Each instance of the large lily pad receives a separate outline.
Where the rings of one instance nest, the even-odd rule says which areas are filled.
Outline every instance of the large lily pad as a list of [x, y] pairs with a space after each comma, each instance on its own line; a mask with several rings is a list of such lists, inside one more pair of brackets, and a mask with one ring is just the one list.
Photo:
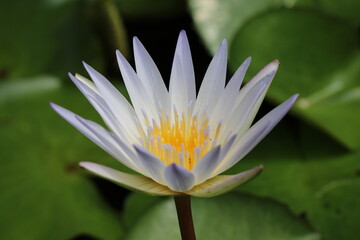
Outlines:
[[74, 71], [81, 68], [81, 60], [85, 59], [97, 65], [101, 65], [100, 53], [97, 39], [91, 29], [90, 20], [91, 10], [84, 0], [75, 1], [63, 0], [58, 1], [46, 0], [35, 0], [31, 1], [23, 0], [16, 1], [1, 1], [0, 6], [0, 27], [2, 34], [0, 41], [0, 71], [4, 77], [11, 78], [27, 77], [47, 73], [62, 75], [68, 71]]
[[[2, 207], [0, 221], [1, 228], [0, 239], [48, 239], [61, 240], [84, 234], [103, 239], [119, 239], [124, 231], [119, 213], [109, 207], [91, 182], [87, 179], [86, 175], [78, 166], [78, 162], [84, 160], [104, 163], [108, 165], [116, 166], [121, 169], [122, 165], [114, 160], [58, 116], [48, 105], [49, 100], [66, 106], [90, 119], [98, 119], [94, 111], [86, 111], [84, 107], [91, 108], [82, 95], [75, 87], [68, 89], [57, 84], [53, 89], [40, 93], [36, 91], [23, 97], [18, 96], [3, 98], [0, 103], [0, 130], [1, 134], [0, 143], [1, 147], [0, 156], [1, 161], [0, 178], [0, 190], [1, 194], [0, 203]], [[50, 84], [55, 79], [49, 79]], [[29, 81], [23, 83], [28, 86]], [[17, 87], [20, 83], [14, 82]]]
[[[241, 239], [261, 240], [265, 239], [270, 240], [289, 240], [293, 239], [300, 240], [313, 240], [320, 239], [320, 236], [316, 233], [302, 220], [291, 214], [286, 207], [268, 199], [263, 199], [251, 196], [235, 194], [229, 194], [219, 197], [204, 199], [194, 198], [192, 199], [194, 223], [197, 235], [197, 239], [215, 240], [222, 239], [234, 240]], [[139, 217], [137, 223], [128, 233], [125, 237], [126, 240], [148, 239], [150, 240], [154, 239], [158, 240], [167, 239], [180, 239], [180, 235], [174, 203], [172, 199], [161, 201]]]
[[[355, 239], [360, 233], [357, 222], [360, 213], [359, 198], [357, 191], [359, 180], [358, 172], [360, 168], [360, 153], [350, 154], [320, 133], [308, 127], [288, 124], [282, 124], [282, 127], [277, 129], [246, 158], [232, 168], [230, 172], [237, 172], [260, 163], [264, 164], [265, 168], [261, 176], [238, 190], [276, 199], [286, 203], [296, 214], [306, 216], [312, 225], [327, 239], [331, 240], [348, 239]], [[355, 190], [352, 194], [350, 189]], [[334, 226], [342, 226], [337, 228]]]
[[231, 65], [235, 66], [240, 63], [245, 56], [251, 54], [255, 60], [250, 71], [250, 75], [272, 58], [277, 58], [281, 60], [282, 64], [278, 74], [269, 92], [268, 96], [278, 102], [295, 92], [300, 93], [300, 97], [294, 110], [299, 114], [329, 133], [349, 148], [355, 149], [359, 147], [360, 139], [360, 103], [360, 80], [360, 55], [358, 55], [357, 30], [354, 26], [341, 23], [307, 11], [288, 11], [283, 10], [263, 15], [255, 19], [242, 29], [234, 39], [231, 54]]

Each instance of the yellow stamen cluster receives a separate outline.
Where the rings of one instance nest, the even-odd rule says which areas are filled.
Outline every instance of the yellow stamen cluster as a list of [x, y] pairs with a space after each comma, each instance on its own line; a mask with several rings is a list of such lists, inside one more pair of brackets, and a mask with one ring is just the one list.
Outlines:
[[212, 130], [209, 125], [209, 117], [204, 112], [200, 125], [198, 115], [194, 115], [192, 118], [185, 116], [185, 114], [180, 115], [174, 109], [173, 122], [170, 117], [163, 112], [160, 113], [159, 118], [159, 122], [153, 121], [151, 125], [146, 117], [146, 125], [149, 126], [147, 133], [146, 140], [144, 143], [144, 147], [150, 151], [160, 159], [167, 165], [174, 163], [178, 164], [189, 170], [193, 168], [199, 159], [200, 159], [216, 145], [221, 126], [221, 123], [218, 124], [217, 129], [215, 129], [215, 134], [211, 134]]

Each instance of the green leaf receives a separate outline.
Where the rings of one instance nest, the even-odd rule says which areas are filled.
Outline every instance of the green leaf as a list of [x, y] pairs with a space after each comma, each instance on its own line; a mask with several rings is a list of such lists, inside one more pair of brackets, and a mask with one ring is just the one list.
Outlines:
[[[238, 189], [238, 191], [246, 192], [266, 197], [271, 197], [287, 204], [293, 212], [306, 216], [312, 225], [322, 234], [325, 239], [333, 240], [344, 239], [355, 239], [360, 233], [357, 221], [360, 211], [359, 203], [360, 199], [359, 195], [349, 190], [358, 186], [359, 179], [358, 172], [360, 168], [359, 153], [348, 153], [320, 133], [303, 125], [283, 125], [277, 129], [269, 136], [251, 153], [243, 160], [232, 168], [230, 172], [236, 172], [245, 169], [254, 164], [264, 164], [265, 168], [261, 176], [248, 184]], [[338, 186], [342, 194], [336, 193], [331, 195], [332, 191], [336, 191]], [[346, 191], [341, 188], [346, 186]], [[333, 207], [328, 207], [329, 203]]]
[[359, 24], [360, 22], [360, 17], [359, 12], [360, 6], [360, 2], [356, 0], [345, 0], [341, 1], [333, 0], [297, 0], [299, 1], [294, 1], [293, 5], [305, 6], [309, 8], [310, 7], [317, 10], [329, 15], [333, 16], [337, 18], [342, 18], [342, 20], [349, 21], [355, 24]]
[[[319, 223], [316, 227], [321, 231], [327, 231], [331, 239], [340, 239], [357, 240], [359, 235], [358, 225], [354, 224], [359, 220], [360, 202], [358, 196], [360, 196], [360, 179], [353, 180], [351, 179], [344, 179], [331, 182], [324, 186], [317, 194], [319, 201], [317, 206], [311, 214], [310, 218]], [[339, 231], [340, 226], [345, 228], [344, 231]]]
[[360, 147], [360, 103], [360, 86], [359, 82], [360, 74], [360, 57], [358, 53], [357, 30], [355, 26], [345, 24], [331, 18], [322, 16], [311, 11], [297, 10], [278, 10], [261, 16], [248, 23], [237, 35], [234, 39], [230, 56], [230, 62], [234, 69], [247, 55], [252, 55], [254, 60], [248, 75], [252, 75], [273, 58], [278, 58], [282, 63], [277, 75], [269, 91], [268, 96], [277, 102], [281, 102], [290, 95], [296, 92], [300, 93], [300, 97], [294, 109], [297, 114], [319, 126], [348, 147], [354, 149]]
[[101, 60], [97, 57], [100, 56], [98, 43], [90, 28], [90, 24], [89, 17], [91, 13], [91, 9], [87, 8], [86, 2], [82, 0], [75, 1], [65, 0], [56, 1], [50, 0], [35, 0], [31, 1], [23, 0], [15, 1], [1, 1], [0, 6], [0, 28], [4, 34], [0, 39], [0, 70], [5, 77], [11, 78], [28, 77], [46, 73], [62, 76], [69, 71], [75, 71], [81, 68], [81, 60], [86, 60], [96, 65], [101, 65]]
[[[235, 194], [229, 194], [218, 197], [205, 199], [195, 198], [192, 199], [192, 205], [195, 228], [198, 240], [226, 239], [230, 240], [245, 239], [289, 240], [293, 239], [300, 240], [311, 240], [320, 239], [319, 235], [314, 232], [304, 221], [299, 219], [290, 213], [286, 207], [273, 201], [250, 196]], [[137, 223], [128, 233], [125, 238], [126, 240], [147, 239], [151, 240], [174, 239], [180, 239], [180, 235], [174, 203], [172, 199], [168, 199], [160, 202], [141, 216]]]
[[124, 208], [123, 216], [126, 229], [129, 229], [136, 224], [139, 219], [141, 219], [144, 214], [161, 199], [163, 199], [163, 197], [158, 197], [147, 195], [141, 193], [135, 192], [134, 192], [128, 197], [127, 197]]
[[53, 101], [63, 105], [90, 119], [99, 119], [94, 111], [88, 111], [91, 107], [79, 91], [73, 88], [59, 88], [40, 93], [35, 91], [36, 94], [28, 94], [24, 97], [1, 100], [0, 105], [0, 130], [1, 134], [0, 143], [2, 147], [0, 153], [1, 164], [0, 175], [0, 190], [1, 194], [0, 203], [3, 207], [1, 211], [0, 226], [1, 224], [0, 239], [48, 239], [59, 240], [68, 239], [81, 234], [86, 234], [103, 239], [118, 239], [124, 234], [120, 216], [104, 202], [92, 183], [87, 178], [87, 174], [78, 167], [78, 162], [84, 160], [103, 163], [121, 169], [125, 169], [122, 165], [108, 155], [67, 123], [50, 108], [48, 102]]
[[[279, 9], [306, 9], [320, 16], [328, 15], [329, 18], [336, 18], [335, 21], [346, 22], [350, 22], [357, 25], [360, 23], [360, 15], [358, 14], [360, 9], [360, 2], [356, 0], [346, 0], [342, 1], [332, 0], [288, 0], [284, 1], [278, 0], [260, 0], [256, 1], [248, 0], [213, 0], [210, 2], [207, 0], [189, 0], [189, 8], [196, 28], [205, 44], [212, 54], [214, 53], [223, 39], [227, 39], [230, 43], [242, 27], [246, 26], [248, 22], [266, 13]], [[311, 24], [308, 28], [312, 28]], [[294, 37], [299, 35], [297, 33]]]
[[262, 0], [258, 1], [246, 0], [215, 0], [210, 2], [206, 0], [190, 0], [189, 5], [195, 25], [209, 51], [214, 53], [223, 39], [227, 39], [230, 43], [234, 36], [241, 27], [250, 19], [255, 15], [259, 14], [267, 10], [280, 7], [284, 1], [278, 0]]

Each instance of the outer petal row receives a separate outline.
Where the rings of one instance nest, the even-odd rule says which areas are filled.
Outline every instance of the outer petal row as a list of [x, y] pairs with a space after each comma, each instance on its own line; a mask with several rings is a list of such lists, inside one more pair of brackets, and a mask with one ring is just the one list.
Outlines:
[[[229, 175], [217, 176], [208, 180], [202, 184], [192, 187], [192, 189], [183, 193], [173, 191], [167, 187], [157, 183], [151, 179], [143, 176], [125, 173], [113, 169], [99, 164], [88, 162], [81, 162], [80, 166], [95, 174], [110, 180], [124, 187], [129, 189], [146, 193], [152, 195], [176, 195], [185, 194], [200, 197], [210, 197], [219, 195], [231, 190], [236, 187], [250, 180], [259, 174], [262, 170], [264, 166], [259, 166], [250, 170], [234, 175]], [[182, 171], [177, 165], [174, 164], [169, 166], [169, 174], [172, 174], [173, 172]], [[177, 188], [185, 187], [184, 181], [177, 186]], [[183, 177], [190, 177], [189, 182], [191, 182], [192, 177], [185, 174]], [[176, 179], [171, 181], [176, 185]], [[169, 177], [174, 179], [174, 174]]]
[[86, 169], [95, 174], [110, 180], [126, 188], [146, 193], [152, 195], [177, 195], [180, 194], [171, 190], [167, 187], [157, 183], [151, 179], [143, 176], [125, 173], [95, 163], [87, 162], [80, 162], [80, 166]]
[[263, 170], [263, 166], [261, 164], [260, 166], [244, 172], [234, 175], [222, 175], [212, 178], [201, 184], [196, 186], [192, 189], [184, 194], [186, 194], [198, 197], [211, 197], [219, 195], [229, 191], [238, 186], [250, 180], [255, 177]]
[[124, 130], [130, 135], [136, 138], [138, 134], [138, 129], [134, 120], [138, 118], [134, 110], [134, 109], [122, 94], [104, 77], [90, 66], [84, 63], [84, 65], [90, 76], [94, 82], [102, 97], [106, 103], [112, 111], [114, 115], [118, 120], [124, 128]]
[[[129, 168], [144, 174], [144, 171], [136, 165], [138, 164], [133, 161], [135, 154], [130, 151], [127, 147], [121, 140], [116, 138], [116, 137], [96, 123], [84, 119], [68, 110], [57, 105], [53, 103], [50, 103], [51, 107], [61, 116], [72, 125], [76, 128], [87, 137], [116, 159]], [[119, 147], [119, 143], [121, 144]]]

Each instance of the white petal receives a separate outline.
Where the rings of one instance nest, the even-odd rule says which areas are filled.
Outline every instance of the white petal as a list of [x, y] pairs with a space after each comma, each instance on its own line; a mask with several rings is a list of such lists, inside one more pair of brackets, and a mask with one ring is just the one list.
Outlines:
[[84, 62], [84, 65], [90, 76], [96, 85], [102, 97], [105, 101], [121, 125], [121, 126], [127, 133], [129, 135], [136, 139], [139, 135], [138, 131], [137, 124], [134, 119], [137, 119], [137, 115], [135, 113], [133, 108], [123, 95], [104, 77], [90, 66]]
[[183, 167], [173, 163], [173, 164], [168, 165], [165, 169], [164, 176], [167, 184], [170, 189], [176, 192], [182, 192], [190, 190], [194, 185], [195, 179], [194, 175], [189, 171]]
[[251, 57], [248, 57], [241, 65], [236, 71], [227, 84], [225, 90], [229, 91], [228, 92], [228, 93], [233, 92], [238, 92], [243, 81], [244, 77], [251, 62]]
[[88, 79], [77, 73], [75, 74], [75, 78], [88, 87], [91, 88], [92, 91], [100, 96], [101, 95], [93, 82]]
[[[95, 86], [90, 81], [81, 76], [82, 80], [81, 80], [69, 73], [69, 76], [74, 83], [89, 101], [100, 115], [104, 121], [106, 125], [120, 137], [125, 141], [129, 142], [129, 137], [124, 132], [119, 122], [115, 117], [111, 110], [106, 103], [99, 93]], [[134, 139], [130, 139], [133, 141]]]
[[273, 72], [276, 72], [278, 68], [280, 63], [278, 60], [274, 60], [268, 64], [253, 77], [241, 90], [239, 95], [236, 100], [235, 105], [237, 105], [247, 93], [249, 91], [250, 91], [257, 82], [260, 81], [266, 76]]
[[242, 100], [238, 105], [232, 112], [230, 116], [228, 117], [224, 123], [225, 128], [223, 132], [223, 138], [227, 135], [229, 131], [236, 133], [240, 138], [244, 134], [251, 124], [263, 100], [269, 85], [274, 76], [275, 72], [272, 72], [256, 83], [247, 93], [242, 99]]
[[132, 162], [130, 157], [124, 154], [119, 147], [115, 146], [114, 141], [110, 139], [106, 132], [95, 132], [90, 129], [88, 125], [84, 125], [85, 120], [81, 121], [82, 118], [68, 110], [57, 105], [53, 103], [50, 103], [52, 108], [61, 116], [72, 125], [76, 128], [87, 137], [116, 159], [126, 166], [136, 171], [144, 172]]
[[199, 184], [206, 180], [211, 174], [216, 167], [217, 167], [221, 160], [220, 157], [221, 147], [217, 146], [209, 152], [202, 158], [199, 161], [192, 170], [191, 172], [194, 174], [195, 178], [195, 185]]
[[247, 171], [234, 175], [221, 175], [210, 179], [203, 183], [192, 188], [190, 191], [185, 193], [192, 196], [201, 197], [211, 197], [219, 195], [229, 191], [245, 183], [258, 175], [262, 171], [263, 167], [262, 165]]
[[170, 107], [170, 99], [168, 91], [163, 80], [159, 71], [151, 57], [142, 44], [138, 39], [139, 38], [134, 37], [133, 41], [136, 69], [137, 74], [139, 78], [148, 92], [150, 96], [156, 100], [155, 103], [160, 102], [162, 106], [163, 106], [167, 113], [169, 113]]
[[151, 179], [143, 176], [125, 173], [116, 170], [111, 168], [94, 163], [88, 162], [80, 162], [80, 166], [94, 173], [95, 174], [105, 178], [114, 182], [122, 186], [131, 190], [139, 191], [147, 194], [154, 195], [161, 195], [159, 196], [168, 195], [178, 195], [178, 193], [172, 191], [165, 186], [161, 185], [157, 183]]
[[143, 115], [143, 111], [146, 113], [148, 118], [158, 120], [158, 113], [155, 102], [153, 97], [150, 97], [143, 84], [133, 69], [124, 57], [119, 51], [116, 51], [119, 67], [121, 71], [122, 76], [128, 92], [137, 115], [141, 121], [144, 130], [146, 131], [147, 127], [144, 116]]
[[245, 75], [251, 61], [251, 57], [248, 57], [242, 64], [235, 73], [229, 81], [225, 89], [222, 93], [217, 102], [213, 112], [211, 116], [212, 116], [210, 120], [210, 125], [215, 125], [220, 121], [230, 114], [233, 108], [236, 97], [238, 96], [240, 87]]
[[139, 161], [139, 163], [142, 167], [143, 168], [146, 175], [150, 177], [157, 182], [161, 184], [164, 184], [164, 176], [163, 176], [166, 165], [152, 153], [138, 145], [134, 145], [134, 147], [137, 153]]
[[237, 135], [233, 135], [233, 137], [232, 135], [223, 147], [222, 146], [220, 157], [221, 161], [224, 160], [225, 157], [227, 153], [228, 153], [232, 146], [235, 141], [235, 140], [237, 137]]
[[171, 73], [169, 90], [171, 98], [171, 107], [175, 106], [180, 114], [184, 113], [187, 114], [188, 112], [188, 107], [191, 102], [195, 103], [196, 95], [196, 91], [194, 71], [193, 66], [189, 44], [187, 38], [185, 31], [181, 31], [178, 40], [177, 44]]
[[101, 115], [103, 119], [106, 124], [124, 143], [131, 144], [138, 142], [138, 139], [131, 138], [131, 136], [127, 135], [119, 122], [108, 107], [104, 101], [100, 101], [98, 100], [103, 100], [98, 98], [95, 99], [91, 96], [86, 96], [100, 115]]
[[106, 147], [110, 149], [113, 154], [112, 155], [122, 163], [130, 168], [143, 174], [144, 172], [138, 165], [134, 160], [137, 159], [135, 153], [123, 142], [113, 134], [109, 132], [101, 126], [94, 122], [89, 120], [84, 119], [78, 116], [75, 116], [78, 120], [94, 134]]
[[232, 149], [224, 160], [214, 172], [212, 175], [213, 176], [217, 175], [225, 171], [230, 168], [234, 165], [239, 161], [259, 143], [266, 135], [267, 131], [270, 127], [271, 122], [269, 121], [264, 123], [260, 125], [259, 124], [256, 128], [252, 128], [238, 141], [234, 145]]
[[196, 102], [194, 109], [195, 113], [199, 112], [204, 106], [208, 106], [208, 114], [211, 114], [213, 108], [218, 100], [218, 97], [214, 97], [221, 95], [224, 89], [225, 81], [226, 77], [227, 55], [227, 44], [225, 39], [219, 47], [208, 68], [205, 75], [203, 80], [197, 97]]
[[227, 158], [221, 164], [218, 169], [215, 170], [214, 175], [225, 171], [231, 167], [239, 161], [255, 147], [275, 126], [285, 115], [290, 109], [295, 102], [299, 94], [296, 94], [291, 97], [266, 115], [254, 125], [250, 128], [248, 132], [238, 141], [234, 145], [229, 153]]

